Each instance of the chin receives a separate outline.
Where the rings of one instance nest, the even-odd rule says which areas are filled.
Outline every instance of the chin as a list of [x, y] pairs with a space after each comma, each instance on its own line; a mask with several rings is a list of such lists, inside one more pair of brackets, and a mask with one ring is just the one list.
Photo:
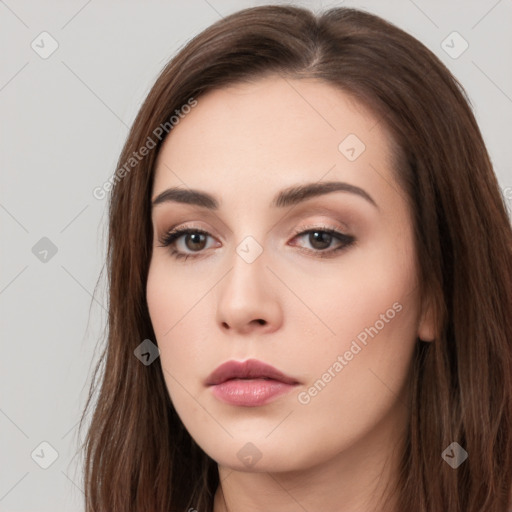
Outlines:
[[[212, 450], [203, 450], [221, 466], [237, 471], [255, 473], [274, 472], [291, 472], [308, 469], [322, 462], [322, 453], [299, 452], [298, 447], [302, 446], [300, 441], [288, 439], [289, 446], [285, 444], [285, 439], [276, 439], [272, 441], [257, 439], [253, 442], [232, 440], [228, 444], [218, 445]], [[231, 452], [232, 456], [226, 456]]]

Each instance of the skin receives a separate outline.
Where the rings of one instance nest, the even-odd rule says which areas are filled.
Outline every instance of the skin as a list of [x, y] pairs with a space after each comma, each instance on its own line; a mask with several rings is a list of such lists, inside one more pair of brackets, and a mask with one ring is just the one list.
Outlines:
[[[267, 511], [382, 512], [385, 487], [396, 479], [397, 457], [408, 421], [407, 376], [417, 337], [429, 342], [435, 336], [430, 311], [420, 303], [411, 213], [394, 175], [389, 134], [370, 112], [337, 87], [315, 80], [292, 80], [271, 76], [207, 93], [164, 141], [157, 163], [152, 199], [170, 187], [199, 189], [215, 196], [221, 204], [217, 211], [169, 201], [153, 207], [154, 244], [147, 285], [147, 299], [169, 395], [186, 429], [206, 453], [218, 463], [221, 484], [215, 496], [214, 511]], [[301, 382], [294, 390], [261, 407], [234, 406], [219, 401], [204, 384], [206, 377], [223, 362], [251, 358], [262, 360]], [[282, 209], [269, 206], [280, 190], [308, 182], [342, 181], [361, 188], [374, 199], [377, 207], [358, 195], [345, 191], [331, 192]], [[380, 320], [393, 305], [401, 307], [350, 361], [337, 373], [332, 367], [363, 331]], [[173, 248], [193, 256], [186, 260], [175, 259], [160, 240], [171, 227], [201, 229], [210, 233], [203, 245], [182, 235]], [[325, 239], [324, 248], [309, 235], [295, 235], [295, 231], [328, 227], [355, 237], [356, 243], [326, 257], [319, 256], [341, 245], [337, 238]], [[367, 148], [352, 162], [337, 148], [348, 134], [355, 134]], [[236, 247], [251, 235], [264, 251], [250, 264], [236, 253]], [[247, 450], [262, 457], [252, 466], [236, 455], [248, 442], [253, 444]], [[314, 397], [307, 392], [331, 367], [331, 379]], [[298, 395], [311, 397], [309, 403], [300, 403]], [[395, 510], [392, 499], [385, 510]]]

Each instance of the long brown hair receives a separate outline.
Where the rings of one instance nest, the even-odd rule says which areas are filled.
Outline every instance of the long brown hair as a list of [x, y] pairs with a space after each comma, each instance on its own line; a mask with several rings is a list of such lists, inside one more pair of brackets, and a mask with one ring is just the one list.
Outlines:
[[[270, 74], [290, 78], [314, 78], [333, 84], [370, 108], [392, 135], [397, 147], [396, 175], [412, 210], [422, 293], [434, 306], [438, 333], [433, 343], [418, 342], [411, 374], [410, 420], [396, 491], [399, 511], [434, 512], [505, 512], [510, 502], [512, 477], [512, 231], [505, 204], [478, 127], [462, 87], [433, 53], [411, 36], [378, 17], [356, 9], [338, 8], [316, 15], [306, 9], [289, 6], [264, 6], [242, 10], [215, 23], [189, 42], [164, 68], [139, 112], [121, 154], [113, 185], [109, 207], [108, 272], [109, 298], [108, 331], [105, 348], [95, 372], [84, 416], [92, 407], [94, 411], [84, 444], [86, 512], [160, 512], [211, 511], [219, 480], [216, 463], [197, 446], [177, 416], [167, 391], [159, 358], [147, 367], [134, 356], [134, 350], [145, 339], [155, 340], [145, 294], [153, 238], [150, 204], [155, 162], [164, 137], [156, 128], [165, 126], [172, 137], [169, 121], [177, 111], [209, 90]], [[454, 470], [440, 455], [455, 440], [470, 454], [465, 462]], [[129, 168], [125, 163], [151, 139], [155, 147]]]

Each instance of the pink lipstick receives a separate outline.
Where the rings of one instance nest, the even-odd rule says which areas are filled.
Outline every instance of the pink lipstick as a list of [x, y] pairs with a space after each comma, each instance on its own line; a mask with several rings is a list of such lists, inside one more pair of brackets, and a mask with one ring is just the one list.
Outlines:
[[254, 359], [250, 359], [243, 362], [235, 361], [229, 361], [219, 366], [206, 380], [205, 385], [210, 387], [213, 393], [219, 400], [232, 405], [252, 407], [265, 405], [280, 396], [292, 390], [299, 382], [267, 364]]

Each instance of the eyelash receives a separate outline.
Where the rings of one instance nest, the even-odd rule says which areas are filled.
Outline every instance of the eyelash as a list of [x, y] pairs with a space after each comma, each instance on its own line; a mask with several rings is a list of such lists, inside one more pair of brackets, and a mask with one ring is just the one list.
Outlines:
[[[312, 253], [321, 258], [332, 257], [333, 254], [347, 249], [357, 241], [353, 236], [345, 234], [334, 229], [324, 226], [309, 228], [301, 228], [295, 231], [293, 239], [299, 235], [304, 236], [314, 232], [327, 233], [342, 243], [339, 247], [329, 250], [312, 250], [308, 249], [303, 251], [307, 253]], [[181, 237], [188, 234], [202, 234], [208, 236], [212, 236], [207, 232], [201, 229], [189, 228], [169, 230], [159, 241], [161, 245], [158, 247], [169, 247]], [[172, 257], [186, 261], [189, 257], [196, 258], [203, 256], [200, 253], [196, 254], [182, 253], [171, 247], [170, 252]]]

